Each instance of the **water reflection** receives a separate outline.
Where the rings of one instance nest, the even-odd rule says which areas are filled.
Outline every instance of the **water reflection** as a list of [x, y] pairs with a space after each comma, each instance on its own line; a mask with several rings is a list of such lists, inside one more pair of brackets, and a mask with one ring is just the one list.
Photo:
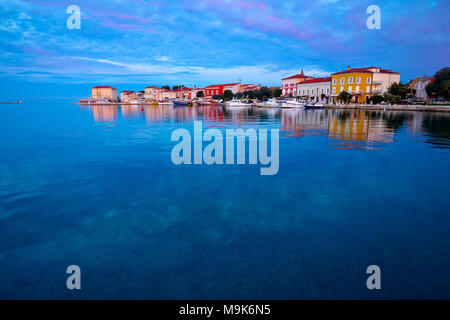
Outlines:
[[283, 137], [299, 138], [309, 136], [318, 136], [327, 137], [331, 147], [348, 149], [359, 148], [365, 149], [382, 148], [386, 144], [394, 142], [395, 135], [400, 132], [405, 132], [410, 136], [424, 141], [437, 148], [450, 148], [450, 115], [446, 113], [435, 113], [388, 111], [340, 110], [323, 109], [319, 110], [277, 109], [267, 109], [254, 107], [240, 108], [229, 108], [220, 106], [177, 107], [169, 106], [108, 106], [100, 105], [88, 107], [95, 121], [104, 122], [118, 121], [121, 113], [121, 119], [126, 120], [144, 119], [148, 123], [169, 121], [174, 122], [191, 122], [195, 120], [202, 120], [212, 126], [255, 126], [267, 124], [280, 128]]

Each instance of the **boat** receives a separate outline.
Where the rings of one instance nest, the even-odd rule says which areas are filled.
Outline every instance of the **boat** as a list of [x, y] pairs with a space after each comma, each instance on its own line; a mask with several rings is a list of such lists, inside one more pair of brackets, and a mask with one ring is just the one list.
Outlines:
[[225, 103], [225, 105], [229, 107], [247, 107], [250, 105], [246, 103], [239, 100], [232, 100]]
[[305, 103], [301, 101], [293, 100], [285, 100], [287, 101], [283, 101], [281, 105], [282, 108], [305, 108]]
[[274, 98], [272, 99], [271, 99], [261, 104], [260, 105], [260, 106], [272, 108], [278, 108], [282, 105]]
[[191, 100], [187, 99], [173, 99], [172, 102], [174, 106], [192, 106], [193, 104]]
[[322, 104], [320, 104], [316, 102], [312, 102], [310, 103], [306, 103], [304, 107], [306, 108], [304, 109], [323, 109], [324, 107], [324, 105]]

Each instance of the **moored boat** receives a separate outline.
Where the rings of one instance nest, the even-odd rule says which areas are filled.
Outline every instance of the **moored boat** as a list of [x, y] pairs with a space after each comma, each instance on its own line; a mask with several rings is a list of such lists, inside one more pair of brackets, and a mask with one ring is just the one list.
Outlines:
[[172, 102], [174, 106], [192, 106], [193, 104], [191, 100], [187, 99], [173, 99]]

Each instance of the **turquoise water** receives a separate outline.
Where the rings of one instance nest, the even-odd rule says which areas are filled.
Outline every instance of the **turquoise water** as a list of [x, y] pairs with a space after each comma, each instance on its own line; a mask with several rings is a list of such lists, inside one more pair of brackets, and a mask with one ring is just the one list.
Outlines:
[[[67, 299], [91, 298], [202, 299], [257, 299], [450, 298], [450, 180], [450, 113], [381, 112], [326, 110], [305, 111], [299, 110], [227, 109], [220, 107], [186, 108], [158, 107], [82, 107], [63, 102], [50, 104], [1, 105], [0, 113], [0, 298]], [[203, 128], [255, 128], [280, 129], [280, 169], [276, 176], [260, 176], [260, 165], [176, 166], [171, 162], [171, 133], [178, 128], [192, 129], [194, 120], [203, 120]], [[69, 291], [66, 287], [66, 268], [74, 263], [82, 269], [82, 291]], [[366, 287], [366, 267], [379, 264], [382, 274], [382, 290], [370, 292]]]

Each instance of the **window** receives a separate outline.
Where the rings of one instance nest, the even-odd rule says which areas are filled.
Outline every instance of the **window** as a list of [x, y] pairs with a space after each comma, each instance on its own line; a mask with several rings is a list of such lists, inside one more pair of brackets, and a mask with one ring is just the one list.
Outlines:
[[333, 85], [336, 85], [337, 83], [337, 79], [333, 79]]
[[356, 92], [360, 91], [359, 90], [359, 86], [356, 86]]
[[340, 84], [345, 84], [345, 78], [341, 78], [340, 80]]
[[340, 88], [340, 92], [344, 91], [344, 87], [342, 85]]
[[370, 86], [367, 86], [366, 91], [368, 93], [370, 93]]
[[336, 87], [333, 87], [333, 91], [331, 92], [336, 93]]
[[352, 86], [349, 86], [348, 91], [348, 92], [352, 92]]
[[367, 83], [371, 83], [371, 78], [369, 76], [367, 79]]
[[349, 79], [349, 84], [352, 84], [353, 82], [353, 77], [349, 77], [348, 81]]
[[357, 77], [356, 79], [356, 83], [360, 83], [361, 81], [361, 77]]

